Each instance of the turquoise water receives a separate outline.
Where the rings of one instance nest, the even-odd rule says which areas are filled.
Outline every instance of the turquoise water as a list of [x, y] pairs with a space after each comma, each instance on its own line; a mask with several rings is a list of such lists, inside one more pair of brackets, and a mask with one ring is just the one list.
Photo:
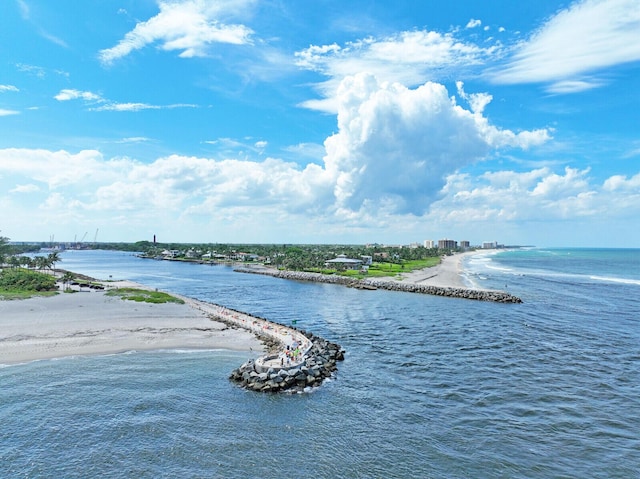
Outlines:
[[75, 477], [402, 478], [458, 478], [639, 477], [640, 459], [640, 250], [530, 249], [475, 256], [467, 261], [468, 281], [487, 287], [506, 288], [526, 301], [521, 305], [505, 305], [383, 291], [363, 291], [330, 285], [295, 282], [233, 272], [230, 268], [143, 260], [127, 254], [111, 252], [66, 252], [60, 266], [102, 278], [127, 279], [221, 304], [284, 323], [292, 321], [342, 345], [348, 353], [335, 379], [308, 395], [260, 395], [239, 389], [227, 380], [228, 373], [246, 359], [246, 354], [224, 351], [168, 351], [60, 359], [0, 368], [0, 477]]

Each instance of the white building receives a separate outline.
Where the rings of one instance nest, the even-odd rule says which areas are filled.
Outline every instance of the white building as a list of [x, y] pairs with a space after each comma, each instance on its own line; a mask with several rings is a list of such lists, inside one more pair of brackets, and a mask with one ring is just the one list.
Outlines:
[[331, 267], [336, 268], [341, 266], [345, 269], [358, 270], [362, 265], [364, 260], [358, 259], [347, 258], [345, 254], [340, 254], [334, 259], [326, 261], [325, 264], [326, 267]]

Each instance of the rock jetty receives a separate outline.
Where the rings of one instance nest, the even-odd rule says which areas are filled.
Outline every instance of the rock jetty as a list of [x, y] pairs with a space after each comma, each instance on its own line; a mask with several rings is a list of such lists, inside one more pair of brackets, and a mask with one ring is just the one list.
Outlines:
[[339, 345], [328, 341], [318, 336], [292, 326], [287, 326], [213, 303], [207, 303], [180, 296], [185, 302], [207, 314], [210, 319], [223, 323], [231, 327], [239, 327], [252, 332], [263, 342], [269, 354], [249, 360], [230, 374], [229, 379], [247, 389], [262, 392], [298, 392], [321, 385], [324, 380], [334, 375], [337, 370], [337, 362], [343, 360], [345, 352]]
[[455, 298], [506, 303], [523, 303], [520, 298], [503, 291], [442, 287], [412, 283], [404, 283], [399, 281], [376, 279], [364, 279], [360, 280], [338, 275], [327, 275], [319, 273], [294, 271], [280, 270], [269, 268], [238, 268], [234, 270], [239, 272], [268, 275], [284, 279], [338, 284], [359, 289], [382, 289], [386, 290], [426, 294]]
[[248, 361], [232, 372], [229, 378], [247, 389], [262, 392], [300, 392], [318, 386], [326, 379], [332, 376], [337, 370], [337, 362], [344, 359], [344, 352], [339, 345], [330, 342], [320, 337], [307, 332], [301, 331], [311, 342], [311, 346], [305, 354], [304, 360], [295, 365], [289, 366], [269, 365], [278, 361], [279, 355], [273, 355]]

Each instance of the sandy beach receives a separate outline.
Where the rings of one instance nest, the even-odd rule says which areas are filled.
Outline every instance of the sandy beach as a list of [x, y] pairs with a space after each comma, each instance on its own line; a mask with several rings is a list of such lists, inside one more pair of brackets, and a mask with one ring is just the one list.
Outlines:
[[[85, 290], [74, 293], [61, 293], [53, 297], [41, 297], [24, 300], [0, 301], [0, 364], [14, 364], [37, 360], [83, 355], [107, 354], [138, 350], [183, 349], [223, 349], [260, 352], [264, 349], [262, 343], [250, 331], [230, 328], [223, 323], [212, 320], [208, 317], [215, 312], [215, 306], [178, 295], [186, 304], [167, 303], [163, 304], [138, 303], [108, 296], [103, 291]], [[462, 264], [465, 257], [477, 252], [467, 252], [444, 257], [439, 265], [410, 273], [403, 273], [399, 281], [403, 282], [449, 288], [471, 288], [464, 282]], [[147, 288], [132, 282], [104, 282], [108, 288], [121, 287]]]
[[[139, 350], [184, 349], [223, 349], [243, 351], [263, 351], [263, 344], [249, 331], [230, 328], [224, 324], [208, 319], [208, 304], [189, 299], [185, 304], [168, 303], [156, 304], [125, 301], [118, 297], [111, 297], [100, 291], [83, 291], [74, 293], [61, 293], [53, 297], [42, 297], [23, 300], [0, 301], [0, 364], [14, 364], [37, 360], [83, 355], [105, 354]], [[135, 284], [128, 283], [116, 286], [131, 286]]]
[[400, 274], [402, 282], [449, 288], [459, 288], [472, 289], [470, 285], [466, 284], [463, 277], [463, 261], [467, 256], [478, 254], [479, 253], [474, 251], [459, 253], [449, 256], [444, 256], [440, 264], [433, 267], [407, 273]]

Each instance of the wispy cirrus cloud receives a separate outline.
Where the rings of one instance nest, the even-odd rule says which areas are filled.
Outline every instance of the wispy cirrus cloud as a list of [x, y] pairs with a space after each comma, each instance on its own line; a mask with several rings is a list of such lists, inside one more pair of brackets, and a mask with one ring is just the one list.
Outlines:
[[180, 51], [179, 56], [185, 58], [207, 55], [210, 45], [218, 43], [241, 45], [251, 43], [252, 30], [244, 25], [224, 22], [250, 7], [254, 0], [246, 0], [209, 2], [204, 0], [190, 0], [182, 2], [158, 1], [160, 13], [146, 21], [140, 22], [113, 47], [101, 50], [98, 56], [103, 65], [108, 65], [134, 51], [155, 43], [159, 44], [160, 48], [167, 51]]
[[145, 110], [158, 110], [165, 109], [188, 108], [198, 108], [198, 105], [190, 104], [179, 104], [159, 105], [155, 105], [143, 103], [115, 103], [111, 102], [96, 108], [91, 109], [97, 111], [133, 111], [133, 112]]
[[605, 80], [597, 76], [600, 70], [617, 65], [640, 61], [640, 11], [637, 0], [584, 0], [575, 2], [551, 18], [526, 41], [516, 46], [513, 54], [503, 66], [489, 70], [488, 75], [493, 82], [501, 84], [536, 83], [544, 83], [547, 91], [554, 93], [574, 93], [598, 87], [606, 84]]
[[17, 2], [20, 12], [22, 19], [32, 24], [40, 36], [58, 45], [66, 48], [68, 46], [65, 41], [43, 29], [41, 26], [36, 23], [32, 17], [30, 8], [28, 4], [23, 0], [17, 0]]
[[11, 193], [26, 193], [26, 194], [40, 191], [40, 189], [37, 185], [33, 184], [21, 184], [17, 185], [12, 189], [8, 191]]
[[21, 63], [17, 63], [16, 67], [19, 71], [24, 72], [28, 74], [33, 75], [41, 79], [46, 77], [46, 71], [44, 68], [34, 65], [27, 64]]
[[89, 102], [101, 102], [105, 101], [101, 96], [92, 92], [86, 91], [82, 91], [74, 89], [62, 89], [58, 94], [53, 97], [59, 101], [66, 101], [80, 99]]
[[316, 86], [323, 99], [311, 100], [302, 103], [306, 107], [334, 113], [338, 110], [335, 97], [339, 84], [345, 77], [364, 72], [372, 73], [381, 81], [399, 82], [406, 86], [416, 86], [423, 83], [427, 79], [436, 80], [454, 70], [458, 71], [474, 65], [480, 65], [497, 52], [500, 47], [496, 43], [485, 48], [459, 39], [452, 33], [443, 33], [432, 31], [421, 30], [403, 32], [383, 38], [372, 37], [344, 44], [314, 45], [295, 53], [297, 66], [318, 72], [329, 78]]
[[69, 73], [63, 70], [57, 69], [52, 69], [54, 70], [44, 68], [44, 67], [22, 63], [18, 63], [14, 65], [18, 71], [34, 76], [40, 79], [45, 79], [49, 73], [53, 73], [64, 77], [69, 78]]
[[9, 92], [19, 92], [19, 89], [13, 85], [8, 85], [0, 84], [0, 93]]
[[127, 137], [122, 139], [115, 142], [124, 144], [131, 143], [141, 143], [148, 142], [152, 141], [152, 139], [145, 137]]
[[62, 89], [54, 98], [59, 101], [81, 100], [87, 103], [101, 105], [88, 108], [93, 111], [133, 111], [169, 109], [184, 108], [198, 108], [198, 105], [181, 103], [165, 105], [156, 105], [139, 102], [123, 102], [125, 103], [116, 102], [106, 99], [99, 94], [88, 91], [84, 91], [73, 89]]

